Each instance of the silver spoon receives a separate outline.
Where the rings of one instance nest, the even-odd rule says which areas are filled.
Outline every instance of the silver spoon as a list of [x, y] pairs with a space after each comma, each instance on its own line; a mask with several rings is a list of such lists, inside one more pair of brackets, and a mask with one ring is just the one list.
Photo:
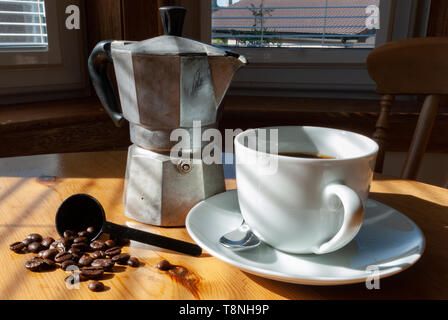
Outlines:
[[262, 241], [253, 233], [248, 225], [243, 221], [241, 225], [237, 229], [225, 234], [219, 239], [219, 243], [225, 247], [236, 251], [239, 250], [243, 250], [253, 248], [258, 246]]

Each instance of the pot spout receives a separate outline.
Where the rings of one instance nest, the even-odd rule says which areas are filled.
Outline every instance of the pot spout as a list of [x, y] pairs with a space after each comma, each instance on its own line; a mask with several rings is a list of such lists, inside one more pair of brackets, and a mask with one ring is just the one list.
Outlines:
[[236, 54], [232, 52], [228, 52], [228, 55], [224, 56], [209, 56], [209, 62], [213, 83], [217, 105], [217, 109], [222, 101], [229, 87], [234, 76], [239, 69], [248, 64], [247, 60], [244, 56]]

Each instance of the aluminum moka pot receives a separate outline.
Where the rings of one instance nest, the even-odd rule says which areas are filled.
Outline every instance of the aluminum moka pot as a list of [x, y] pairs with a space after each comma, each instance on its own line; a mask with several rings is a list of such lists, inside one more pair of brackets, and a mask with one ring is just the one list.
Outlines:
[[[125, 215], [141, 222], [162, 226], [183, 226], [189, 209], [202, 200], [225, 190], [222, 164], [207, 165], [202, 162], [197, 164], [171, 158], [168, 153], [177, 142], [169, 140], [173, 129], [182, 128], [193, 134], [193, 125], [200, 123], [201, 131], [218, 126], [219, 106], [237, 70], [247, 63], [244, 57], [233, 52], [193, 40], [181, 37], [186, 10], [182, 7], [171, 6], [159, 8], [165, 35], [139, 42], [125, 41], [103, 41], [97, 44], [89, 57], [88, 66], [93, 85], [102, 104], [116, 125], [120, 126], [126, 118], [130, 123], [130, 132], [131, 140], [134, 144], [129, 149], [124, 197]], [[108, 63], [113, 63], [121, 104], [120, 108], [107, 74]]]

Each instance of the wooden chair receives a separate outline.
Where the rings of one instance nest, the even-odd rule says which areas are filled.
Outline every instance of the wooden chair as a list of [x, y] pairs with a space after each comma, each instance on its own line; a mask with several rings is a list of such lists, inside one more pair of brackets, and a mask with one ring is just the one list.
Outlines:
[[378, 143], [380, 147], [375, 172], [382, 172], [387, 137], [388, 121], [395, 95], [424, 95], [425, 99], [419, 117], [418, 121], [405, 163], [401, 173], [401, 178], [415, 180], [434, 124], [441, 95], [448, 94], [448, 38], [443, 37], [429, 38], [414, 38], [388, 43], [373, 50], [367, 58], [367, 66], [370, 76], [376, 83], [378, 93], [382, 94], [381, 109], [376, 125], [376, 130], [373, 137]]

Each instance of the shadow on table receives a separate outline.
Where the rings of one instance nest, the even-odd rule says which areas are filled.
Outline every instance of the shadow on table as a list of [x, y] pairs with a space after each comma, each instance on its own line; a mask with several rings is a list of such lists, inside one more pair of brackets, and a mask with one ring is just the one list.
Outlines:
[[426, 248], [421, 259], [414, 265], [400, 273], [392, 276], [380, 279], [380, 289], [367, 289], [365, 283], [331, 286], [317, 286], [292, 284], [264, 278], [244, 272], [249, 278], [261, 286], [287, 299], [448, 299], [448, 288], [440, 282], [446, 279], [448, 267], [448, 258], [446, 254], [448, 250], [448, 244], [446, 240], [448, 235], [448, 207], [407, 195], [371, 193], [371, 198], [393, 207], [413, 220], [423, 232], [426, 242]]
[[[127, 151], [106, 151], [104, 152], [90, 152], [59, 154], [49, 154], [8, 158], [0, 158], [0, 179], [3, 177], [43, 177], [48, 179], [55, 178], [125, 178], [127, 155]], [[226, 179], [235, 179], [235, 173], [234, 154], [223, 154], [223, 166], [224, 174]]]
[[124, 178], [126, 167], [127, 151], [109, 151], [107, 152], [91, 152], [58, 154], [47, 154], [21, 157], [5, 158], [0, 158], [0, 179], [3, 177], [31, 177], [86, 178]]

